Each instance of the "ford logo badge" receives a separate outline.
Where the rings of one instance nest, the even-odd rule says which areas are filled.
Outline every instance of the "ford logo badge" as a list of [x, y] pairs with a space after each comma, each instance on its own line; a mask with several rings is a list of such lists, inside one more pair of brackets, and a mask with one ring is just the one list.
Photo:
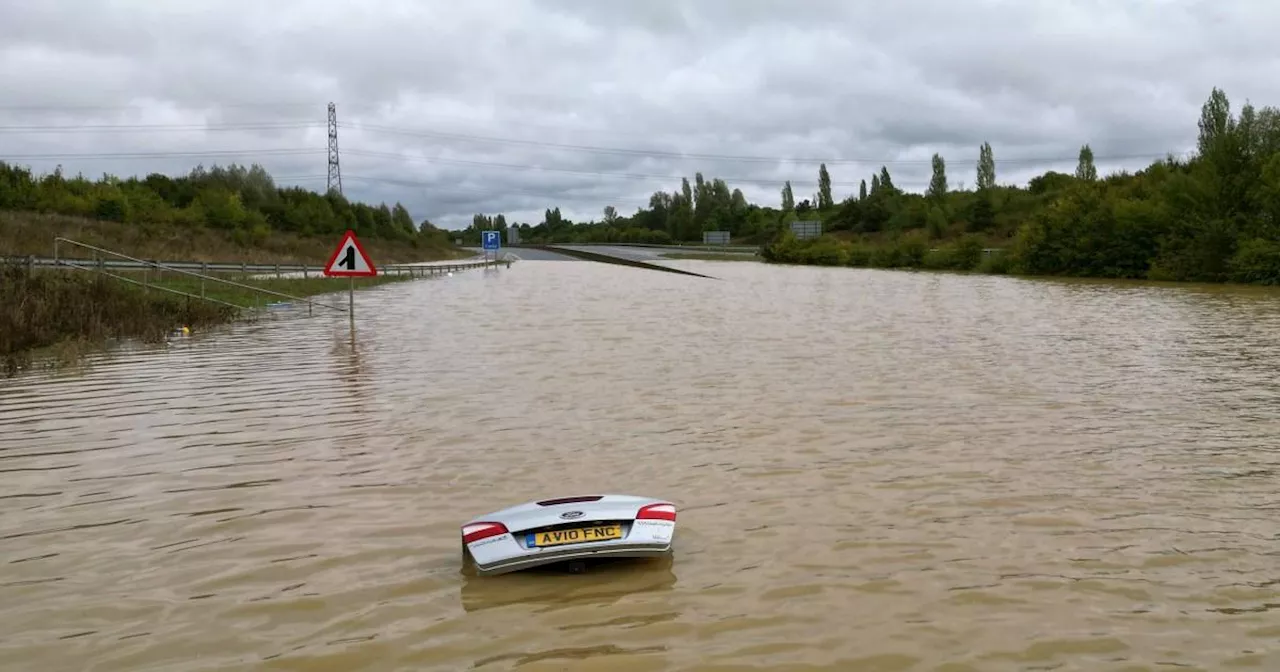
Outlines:
[[575, 519], [580, 517], [584, 515], [584, 512], [580, 511], [569, 511], [561, 514], [560, 517], [563, 519]]

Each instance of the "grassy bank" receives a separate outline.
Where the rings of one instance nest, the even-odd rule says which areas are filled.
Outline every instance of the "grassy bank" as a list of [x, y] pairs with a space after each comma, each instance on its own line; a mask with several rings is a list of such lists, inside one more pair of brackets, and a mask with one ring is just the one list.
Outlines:
[[[934, 153], [928, 186], [921, 193], [898, 186], [886, 165], [861, 178], [848, 167], [835, 177], [819, 164], [815, 199], [797, 200], [791, 181], [782, 182], [777, 204], [752, 203], [722, 180], [697, 173], [674, 191], [653, 193], [647, 206], [626, 217], [607, 207], [600, 221], [571, 222], [550, 208], [539, 225], [518, 224], [521, 240], [533, 242], [657, 242], [665, 238], [695, 246], [708, 230], [728, 232], [733, 243], [761, 245], [766, 262], [1007, 272], [1021, 275], [1169, 281], [1280, 284], [1280, 108], [1243, 103], [1235, 113], [1224, 91], [1214, 88], [1200, 109], [1194, 152], [1163, 156], [1144, 167], [1100, 174], [1092, 145], [1080, 145], [1074, 172], [1048, 170], [1017, 185], [999, 182], [1001, 149], [972, 136], [978, 158], [972, 187], [960, 187], [944, 156]], [[827, 234], [817, 241], [797, 241], [787, 233], [796, 221]], [[464, 239], [489, 226], [515, 225], [498, 216], [477, 215], [473, 228], [460, 234]], [[841, 182], [848, 187], [842, 198], [830, 188]], [[1000, 253], [985, 255], [981, 248], [1002, 248]], [[1116, 150], [1099, 147], [1101, 157]], [[809, 182], [799, 194], [809, 195]]]
[[[41, 359], [55, 365], [75, 360], [82, 353], [114, 340], [132, 339], [147, 343], [162, 342], [170, 332], [185, 325], [197, 330], [233, 321], [244, 315], [242, 310], [206, 301], [192, 299], [156, 289], [148, 289], [96, 273], [61, 270], [28, 269], [25, 265], [0, 263], [0, 368], [9, 376]], [[245, 284], [302, 297], [345, 290], [350, 284], [346, 278], [307, 278], [235, 279]], [[208, 297], [247, 307], [280, 299], [208, 281], [203, 289]], [[156, 286], [200, 295], [200, 279], [184, 276], [149, 281]], [[406, 280], [407, 276], [383, 276], [355, 279], [358, 288]]]
[[[125, 271], [112, 274], [145, 283], [149, 287], [140, 287], [124, 281], [113, 279], [119, 284], [137, 288], [145, 293], [166, 294], [187, 300], [171, 292], [176, 291], [234, 304], [242, 308], [250, 309], [274, 302], [290, 302], [288, 298], [255, 291], [248, 288], [176, 273], [167, 273], [158, 278], [154, 273], [148, 276], [143, 271]], [[306, 278], [288, 277], [283, 278], [246, 276], [240, 273], [218, 273], [210, 276], [255, 288], [304, 298], [321, 294], [346, 291], [353, 283], [357, 290], [410, 279], [408, 275], [398, 274], [384, 274], [370, 278], [332, 278], [314, 275]]]
[[416, 223], [402, 203], [365, 203], [350, 200], [335, 191], [317, 192], [294, 186], [280, 187], [260, 165], [197, 166], [185, 175], [174, 176], [157, 173], [124, 177], [105, 174], [93, 181], [81, 174], [67, 175], [59, 168], [42, 176], [23, 166], [0, 161], [0, 255], [51, 255], [54, 236], [60, 235], [134, 256], [179, 260], [273, 263], [324, 263], [347, 229], [355, 230], [376, 264], [450, 259], [466, 255], [451, 244], [451, 235], [425, 220]]
[[[949, 241], [930, 241], [922, 232], [911, 232], [892, 239], [841, 239], [830, 236], [800, 242], [788, 232], [782, 234], [772, 243], [762, 248], [761, 256], [766, 262], [790, 264], [898, 269], [944, 270], [1028, 276], [1061, 277], [1266, 285], [1280, 285], [1280, 239], [1259, 237], [1227, 242], [1215, 250], [1201, 249], [1195, 261], [1214, 272], [1181, 273], [1179, 268], [1163, 265], [1149, 257], [1127, 257], [1123, 246], [1102, 244], [1097, 240], [1076, 250], [1063, 243], [1050, 244], [1042, 238], [1041, 230], [1031, 225], [1004, 248], [989, 249], [990, 242], [981, 236], [967, 235]], [[1058, 261], [1053, 257], [1068, 258], [1067, 262]]]
[[749, 254], [737, 254], [733, 253], [727, 254], [701, 253], [694, 252], [686, 253], [674, 252], [676, 253], [663, 253], [659, 255], [661, 258], [677, 260], [682, 259], [718, 261], [760, 261], [761, 257]]
[[[60, 236], [134, 257], [167, 261], [186, 261], [307, 264], [320, 265], [326, 262], [342, 236], [305, 236], [294, 233], [263, 229], [254, 234], [239, 231], [173, 224], [124, 223], [61, 215], [26, 212], [0, 211], [0, 255], [51, 257], [55, 237]], [[376, 264], [406, 263], [467, 258], [473, 253], [453, 246], [443, 237], [420, 236], [407, 240], [384, 240], [376, 238], [362, 238], [360, 242]], [[92, 257], [92, 250], [63, 245], [60, 252], [63, 256]]]
[[986, 254], [989, 242], [979, 235], [968, 235], [949, 241], [931, 241], [920, 232], [913, 232], [894, 239], [852, 239], [827, 236], [810, 240], [798, 240], [789, 232], [784, 232], [772, 243], [762, 248], [761, 257], [766, 262], [809, 265], [968, 271], [1002, 274], [1012, 272], [1014, 256], [1003, 250]]
[[[1051, 173], [1032, 179], [1026, 189], [1000, 188], [988, 178], [976, 193], [962, 195], [971, 203], [958, 209], [945, 186], [944, 161], [935, 161], [935, 186], [924, 196], [910, 199], [897, 191], [873, 190], [864, 203], [851, 200], [824, 230], [849, 232], [850, 237], [842, 240], [832, 235], [800, 242], [784, 230], [761, 250], [767, 261], [808, 264], [967, 270], [1014, 273], [1018, 275], [1280, 285], [1280, 108], [1256, 108], [1247, 102], [1234, 116], [1224, 92], [1215, 89], [1202, 107], [1196, 153], [1188, 159], [1169, 156], [1135, 172], [1122, 171], [1099, 177], [1090, 147], [1082, 147], [1075, 175]], [[983, 246], [1004, 248], [997, 254], [983, 255]], [[912, 201], [925, 216], [911, 216]]]

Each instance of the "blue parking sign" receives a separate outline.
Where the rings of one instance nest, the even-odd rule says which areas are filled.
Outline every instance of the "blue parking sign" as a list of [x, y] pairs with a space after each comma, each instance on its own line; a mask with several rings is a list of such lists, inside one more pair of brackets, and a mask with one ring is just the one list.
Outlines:
[[483, 250], [488, 251], [495, 251], [500, 249], [500, 233], [497, 231], [482, 231]]

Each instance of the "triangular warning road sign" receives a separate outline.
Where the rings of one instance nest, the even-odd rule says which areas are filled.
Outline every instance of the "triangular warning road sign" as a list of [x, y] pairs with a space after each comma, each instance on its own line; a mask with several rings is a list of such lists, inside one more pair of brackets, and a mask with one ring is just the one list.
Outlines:
[[326, 276], [337, 277], [353, 277], [376, 276], [377, 271], [372, 262], [361, 246], [353, 230], [348, 230], [330, 258], [323, 271]]

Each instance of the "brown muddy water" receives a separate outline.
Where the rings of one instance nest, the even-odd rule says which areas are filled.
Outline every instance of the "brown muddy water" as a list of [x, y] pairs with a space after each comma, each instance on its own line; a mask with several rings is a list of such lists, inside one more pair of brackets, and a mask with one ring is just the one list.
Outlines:
[[[1059, 281], [695, 261], [667, 262], [720, 277], [712, 280], [583, 262], [524, 261], [507, 268], [386, 286], [358, 293], [355, 345], [345, 318], [280, 316], [98, 360], [86, 370], [0, 381], [0, 669], [33, 671], [276, 670], [857, 670], [1280, 670], [1280, 293], [1265, 290]], [[476, 578], [460, 575], [459, 523], [473, 516], [532, 499], [595, 491], [669, 497], [681, 507], [672, 562], [622, 564], [577, 575], [545, 574]]]

